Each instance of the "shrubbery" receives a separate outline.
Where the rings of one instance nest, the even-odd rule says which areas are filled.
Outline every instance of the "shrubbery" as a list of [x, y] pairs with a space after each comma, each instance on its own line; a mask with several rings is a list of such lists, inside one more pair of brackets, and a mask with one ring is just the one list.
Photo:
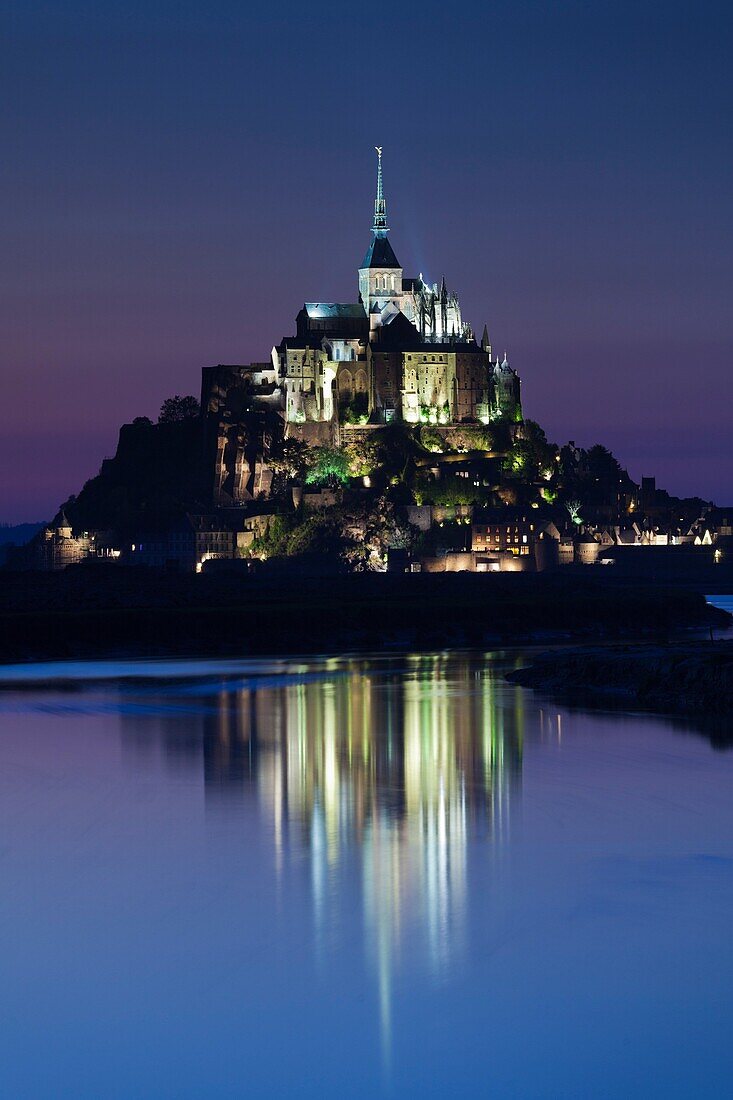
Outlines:
[[416, 543], [415, 550], [418, 555], [434, 556], [439, 550], [463, 550], [470, 549], [471, 539], [471, 524], [454, 521], [445, 521], [442, 525], [434, 526], [428, 531], [422, 533]]
[[352, 477], [362, 477], [370, 474], [378, 467], [382, 465], [382, 450], [377, 439], [368, 436], [364, 439], [347, 444], [343, 449], [347, 458], [349, 471]]
[[350, 401], [342, 402], [339, 408], [341, 422], [360, 425], [366, 424], [369, 416], [369, 408], [368, 395], [365, 393], [357, 393]]
[[415, 480], [413, 491], [416, 503], [437, 505], [447, 507], [475, 504], [486, 504], [490, 502], [493, 494], [490, 487], [474, 484], [474, 479], [454, 476], [444, 476], [435, 480], [421, 473]]
[[306, 484], [316, 486], [333, 486], [347, 484], [350, 478], [349, 459], [345, 451], [341, 449], [328, 447], [314, 447], [309, 450], [306, 457], [307, 465], [307, 470], [305, 478]]
[[465, 424], [450, 430], [448, 437], [451, 449], [459, 452], [466, 451], [490, 451], [494, 449], [496, 444], [496, 434], [491, 428], [481, 425], [475, 425]]
[[435, 428], [427, 427], [422, 427], [419, 436], [421, 445], [428, 451], [434, 453], [442, 453], [446, 450], [450, 449], [446, 444], [445, 436]]
[[295, 556], [308, 553], [331, 554], [340, 554], [346, 549], [347, 541], [343, 535], [341, 525], [337, 516], [331, 511], [324, 514], [310, 515], [299, 521], [295, 515], [284, 516], [278, 515], [271, 517], [263, 534], [255, 538], [246, 551], [246, 556], [253, 557], [273, 558]]

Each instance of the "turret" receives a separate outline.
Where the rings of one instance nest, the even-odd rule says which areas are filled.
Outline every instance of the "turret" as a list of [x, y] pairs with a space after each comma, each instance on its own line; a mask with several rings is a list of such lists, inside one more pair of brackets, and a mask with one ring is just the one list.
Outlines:
[[72, 538], [72, 526], [67, 517], [64, 508], [62, 507], [52, 522], [51, 526], [59, 537], [64, 538]]
[[509, 364], [506, 352], [505, 351], [503, 361], [499, 361], [498, 357], [494, 365], [493, 378], [495, 392], [496, 414], [503, 418], [518, 424], [522, 419], [521, 396], [521, 385], [519, 377]]
[[443, 274], [440, 291], [441, 337], [445, 339], [447, 333], [448, 323], [448, 293], [445, 278]]

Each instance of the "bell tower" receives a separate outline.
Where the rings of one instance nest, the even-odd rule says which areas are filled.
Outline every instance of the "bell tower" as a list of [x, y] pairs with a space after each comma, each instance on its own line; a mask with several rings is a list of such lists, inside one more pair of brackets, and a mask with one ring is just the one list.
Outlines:
[[382, 147], [374, 147], [378, 157], [377, 172], [377, 183], [371, 241], [359, 271], [359, 290], [364, 308], [370, 319], [370, 328], [377, 327], [382, 311], [391, 301], [397, 311], [401, 308], [403, 271], [387, 238], [389, 232], [383, 186], [382, 163]]

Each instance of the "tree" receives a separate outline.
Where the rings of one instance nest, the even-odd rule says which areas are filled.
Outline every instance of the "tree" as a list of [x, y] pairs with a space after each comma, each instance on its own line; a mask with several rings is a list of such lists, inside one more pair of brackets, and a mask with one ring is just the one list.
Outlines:
[[158, 424], [165, 424], [197, 419], [201, 413], [201, 409], [198, 400], [192, 395], [185, 396], [175, 395], [163, 401], [158, 418]]
[[556, 477], [557, 455], [557, 447], [548, 443], [544, 431], [536, 422], [529, 420], [522, 425], [521, 433], [509, 449], [505, 463], [505, 468], [508, 473], [527, 482], [533, 482], [540, 478], [549, 481]]
[[586, 507], [615, 506], [618, 500], [620, 486], [628, 477], [610, 451], [601, 445], [596, 445], [582, 452], [574, 475], [563, 477], [564, 496], [581, 498]]
[[133, 425], [137, 427], [151, 427], [153, 426], [152, 422], [150, 418], [146, 416], [138, 416], [133, 419]]
[[348, 456], [341, 450], [329, 447], [315, 447], [310, 450], [308, 456], [309, 467], [305, 480], [307, 485], [347, 484], [350, 476]]
[[245, 556], [269, 558], [281, 556], [287, 554], [288, 542], [294, 528], [294, 522], [291, 516], [275, 515], [270, 519], [264, 532], [260, 535], [256, 536], [250, 545], [245, 551]]
[[573, 523], [577, 525], [583, 524], [580, 515], [581, 502], [578, 500], [571, 500], [566, 502], [565, 506]]
[[556, 472], [558, 450], [556, 446], [548, 442], [545, 432], [537, 422], [530, 420], [526, 420], [521, 429], [522, 437], [527, 445], [529, 458], [532, 467], [539, 475], [549, 480]]
[[420, 430], [419, 437], [420, 443], [428, 452], [435, 453], [442, 453], [446, 448], [446, 443], [444, 437], [437, 429], [427, 426], [423, 426]]
[[306, 466], [308, 447], [305, 442], [295, 439], [286, 439], [273, 446], [268, 457], [268, 463], [276, 472], [291, 478], [298, 478], [303, 476]]
[[410, 548], [416, 533], [409, 523], [399, 518], [393, 505], [382, 497], [360, 507], [352, 508], [342, 518], [344, 541], [344, 555], [351, 569], [355, 571], [382, 571], [386, 568], [387, 554], [390, 548]]
[[363, 425], [368, 421], [369, 411], [368, 395], [365, 393], [356, 393], [350, 401], [342, 402], [340, 406], [340, 413], [342, 421], [351, 424], [356, 424]]
[[617, 484], [622, 472], [620, 465], [614, 455], [606, 448], [598, 444], [590, 448], [585, 459], [589, 476], [602, 484], [614, 486]]
[[406, 479], [409, 471], [413, 466], [416, 458], [424, 458], [425, 454], [424, 449], [418, 441], [414, 430], [401, 422], [394, 421], [372, 432], [371, 438], [378, 448], [379, 462], [383, 469], [386, 478]]
[[371, 474], [380, 463], [380, 448], [377, 442], [369, 438], [365, 438], [346, 444], [343, 450], [348, 460], [350, 474], [355, 477], [361, 477]]

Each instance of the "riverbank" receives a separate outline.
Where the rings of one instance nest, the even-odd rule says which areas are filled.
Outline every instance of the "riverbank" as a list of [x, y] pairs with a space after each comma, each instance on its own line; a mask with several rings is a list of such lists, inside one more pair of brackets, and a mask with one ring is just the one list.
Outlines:
[[58, 574], [0, 573], [0, 661], [129, 656], [312, 653], [402, 647], [421, 649], [647, 637], [659, 639], [688, 628], [726, 629], [732, 617], [708, 605], [700, 594], [653, 586], [609, 583], [604, 579], [567, 578], [557, 574], [366, 574], [284, 577], [171, 574], [134, 570], [72, 568]]
[[662, 712], [705, 717], [720, 716], [733, 712], [733, 641], [683, 641], [664, 645], [640, 645], [577, 650], [567, 649], [537, 655], [530, 666], [507, 673], [508, 680], [570, 702], [621, 705]]

